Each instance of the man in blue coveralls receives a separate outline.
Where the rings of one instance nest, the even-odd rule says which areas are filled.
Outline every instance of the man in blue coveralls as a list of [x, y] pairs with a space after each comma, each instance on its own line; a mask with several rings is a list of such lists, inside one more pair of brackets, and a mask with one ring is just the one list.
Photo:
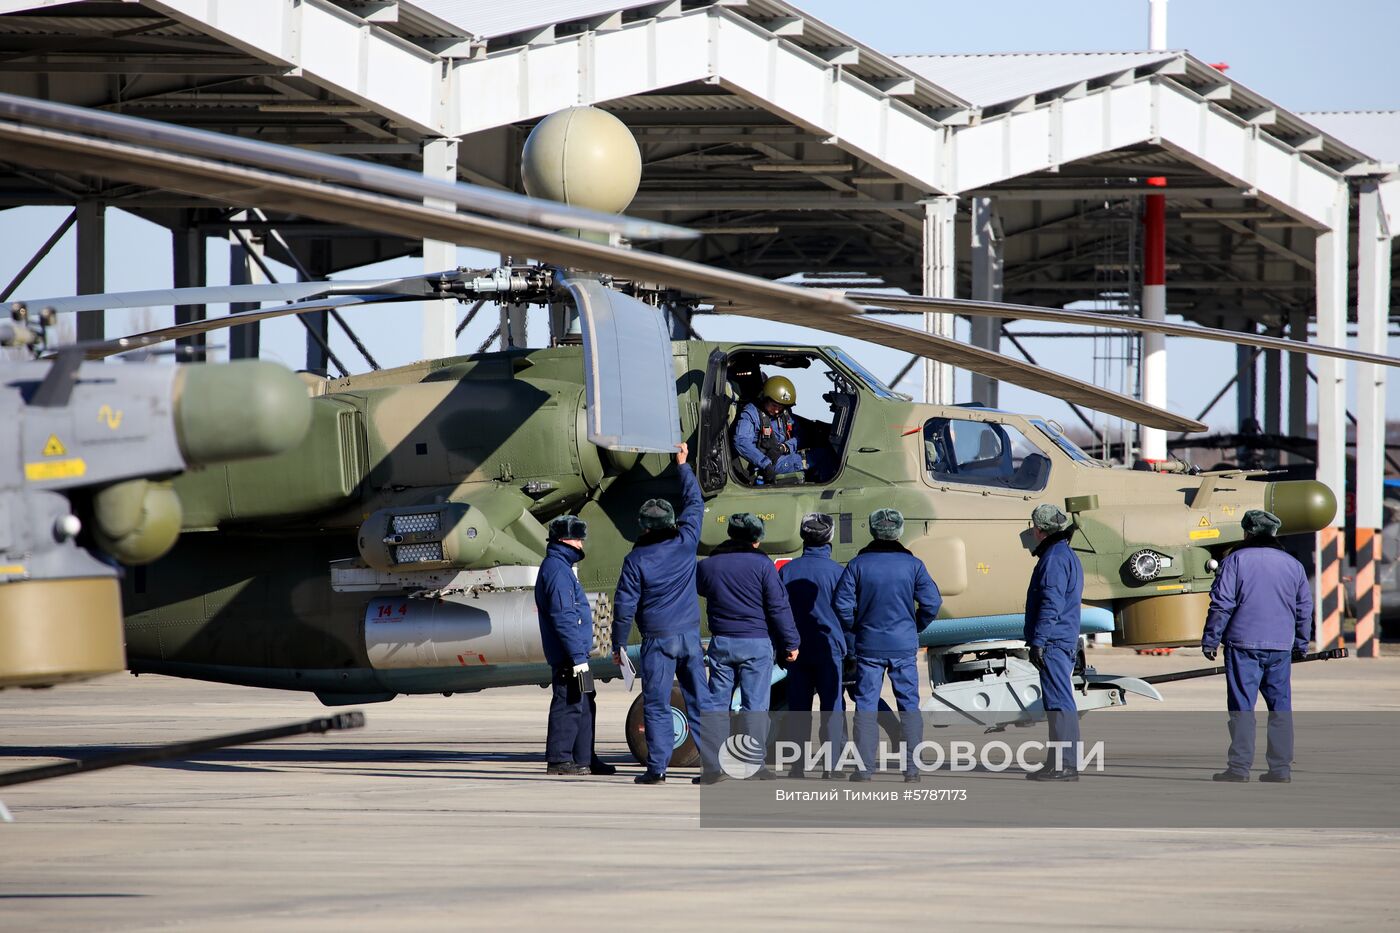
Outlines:
[[1045, 763], [1040, 770], [1026, 774], [1027, 779], [1038, 781], [1078, 781], [1080, 731], [1072, 680], [1080, 633], [1083, 574], [1081, 563], [1069, 544], [1073, 531], [1068, 515], [1048, 502], [1034, 508], [1030, 522], [1037, 544], [1033, 552], [1038, 560], [1031, 577], [1027, 595], [1024, 636], [1029, 649], [1030, 662], [1039, 670], [1043, 707], [1047, 714], [1050, 742]]
[[772, 484], [780, 474], [803, 474], [807, 464], [801, 453], [797, 426], [790, 410], [797, 400], [794, 385], [786, 377], [776, 376], [765, 381], [760, 397], [744, 407], [735, 423], [734, 436], [735, 448], [765, 483]]
[[[772, 560], [758, 549], [765, 532], [763, 520], [750, 513], [732, 513], [727, 520], [728, 539], [699, 564], [697, 572], [698, 593], [706, 599], [710, 636], [708, 649], [710, 697], [716, 728], [707, 727], [706, 737], [717, 744], [724, 713], [730, 709], [736, 685], [740, 689], [743, 730], [762, 749], [766, 744], [766, 716], [769, 706], [775, 653], [788, 663], [798, 659], [799, 639], [788, 600]], [[708, 785], [723, 779], [723, 771], [706, 769], [694, 782]], [[752, 777], [769, 780], [777, 777], [768, 768], [758, 767]]]
[[1214, 660], [1222, 640], [1226, 648], [1225, 659], [1230, 742], [1226, 770], [1212, 775], [1215, 781], [1247, 783], [1255, 753], [1255, 704], [1261, 690], [1268, 708], [1267, 772], [1259, 777], [1261, 782], [1290, 783], [1293, 752], [1293, 730], [1291, 718], [1291, 662], [1305, 656], [1312, 636], [1313, 599], [1303, 566], [1283, 549], [1276, 539], [1282, 520], [1266, 510], [1248, 510], [1241, 519], [1246, 540], [1222, 561], [1211, 591], [1211, 600], [1202, 639], [1202, 651], [1207, 660]]
[[855, 740], [862, 768], [851, 775], [851, 781], [871, 781], [877, 742], [876, 718], [883, 680], [888, 673], [903, 726], [906, 783], [919, 780], [914, 749], [922, 741], [923, 729], [919, 708], [918, 633], [933, 623], [941, 604], [941, 594], [922, 561], [898, 543], [904, 527], [903, 515], [895, 509], [885, 508], [870, 513], [869, 527], [874, 540], [849, 561], [836, 587], [832, 602], [844, 629], [853, 633], [857, 680], [855, 695]]
[[[802, 555], [782, 566], [779, 576], [786, 590], [802, 645], [801, 657], [788, 666], [787, 681], [788, 710], [793, 714], [794, 729], [808, 725], [814, 694], [820, 709], [820, 740], [831, 752], [825, 771], [833, 772], [844, 743], [844, 701], [842, 679], [843, 660], [853, 649], [831, 602], [844, 568], [830, 556], [834, 525], [831, 515], [814, 513], [804, 517], [799, 531], [804, 544]], [[804, 765], [799, 761], [792, 769], [790, 777], [803, 777]], [[788, 735], [789, 740], [804, 741], [808, 736]]]
[[641, 634], [640, 670], [647, 749], [647, 771], [634, 779], [639, 784], [663, 784], [674, 744], [670, 697], [673, 676], [678, 682], [687, 710], [687, 720], [703, 755], [700, 721], [708, 705], [708, 686], [705, 678], [700, 640], [700, 612], [696, 589], [696, 556], [704, 510], [703, 497], [696, 478], [687, 465], [688, 445], [681, 443], [676, 459], [682, 488], [682, 508], [679, 519], [667, 499], [649, 499], [638, 512], [641, 533], [632, 551], [624, 558], [614, 599], [613, 660], [620, 665], [634, 619]]
[[549, 523], [547, 553], [541, 564], [534, 591], [543, 650], [552, 672], [552, 691], [546, 743], [547, 774], [574, 775], [586, 773], [592, 761], [593, 709], [590, 692], [582, 688], [590, 685], [588, 659], [592, 649], [593, 623], [588, 599], [572, 567], [583, 559], [587, 524], [574, 515], [560, 516]]

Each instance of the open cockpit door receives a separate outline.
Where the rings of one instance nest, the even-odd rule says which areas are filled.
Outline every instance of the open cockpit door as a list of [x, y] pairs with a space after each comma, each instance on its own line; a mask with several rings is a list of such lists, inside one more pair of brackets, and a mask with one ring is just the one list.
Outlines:
[[729, 396], [726, 374], [726, 354], [721, 350], [715, 350], [710, 355], [707, 362], [701, 395], [698, 437], [699, 455], [696, 460], [700, 485], [704, 492], [711, 493], [721, 490], [728, 481], [730, 465], [729, 423], [733, 401]]

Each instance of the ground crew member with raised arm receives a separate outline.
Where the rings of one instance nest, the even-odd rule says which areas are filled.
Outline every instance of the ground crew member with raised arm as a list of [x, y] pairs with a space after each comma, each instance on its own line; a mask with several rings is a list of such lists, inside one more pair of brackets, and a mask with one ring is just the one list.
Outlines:
[[903, 514], [892, 508], [876, 509], [868, 519], [873, 540], [849, 562], [836, 587], [833, 604], [845, 630], [853, 633], [857, 683], [854, 697], [856, 745], [862, 768], [851, 775], [851, 781], [870, 781], [876, 760], [876, 719], [884, 677], [888, 674], [902, 721], [905, 750], [905, 781], [915, 783], [919, 778], [913, 751], [922, 740], [923, 731], [919, 703], [919, 679], [917, 658], [920, 632], [934, 621], [941, 604], [941, 594], [922, 562], [898, 542], [904, 528]]
[[1241, 519], [1246, 540], [1222, 561], [1211, 591], [1211, 601], [1202, 638], [1202, 650], [1207, 660], [1214, 660], [1220, 645], [1225, 644], [1227, 704], [1231, 740], [1226, 770], [1212, 775], [1215, 781], [1247, 782], [1254, 758], [1255, 740], [1254, 708], [1261, 690], [1269, 710], [1267, 755], [1268, 771], [1259, 777], [1261, 782], [1290, 783], [1293, 746], [1291, 711], [1291, 662], [1305, 656], [1312, 636], [1313, 598], [1303, 566], [1280, 546], [1276, 537], [1282, 523], [1276, 515], [1262, 510], [1248, 510]]
[[1081, 563], [1068, 543], [1073, 531], [1069, 517], [1057, 507], [1048, 503], [1037, 506], [1032, 512], [1031, 525], [1037, 543], [1034, 553], [1038, 560], [1028, 586], [1024, 638], [1030, 651], [1030, 661], [1039, 671], [1043, 706], [1047, 714], [1050, 741], [1072, 743], [1068, 745], [1051, 745], [1046, 762], [1040, 770], [1026, 774], [1029, 781], [1078, 781], [1078, 747], [1080, 739], [1077, 707], [1072, 680], [1080, 633], [1083, 578]]
[[[805, 516], [800, 527], [804, 548], [801, 556], [785, 564], [778, 573], [786, 590], [802, 645], [801, 656], [787, 667], [787, 700], [795, 726], [808, 726], [814, 695], [818, 702], [821, 727], [818, 739], [831, 750], [827, 770], [833, 772], [844, 743], [844, 694], [842, 682], [843, 659], [852, 650], [832, 602], [836, 587], [844, 568], [830, 556], [835, 522], [827, 514], [816, 513]], [[802, 777], [803, 767], [800, 762], [792, 768], [791, 777]], [[788, 734], [788, 741], [802, 741], [809, 736]]]
[[[762, 519], [750, 513], [734, 513], [727, 518], [728, 540], [700, 562], [697, 572], [698, 593], [706, 599], [710, 636], [708, 649], [710, 700], [717, 728], [726, 721], [736, 687], [740, 688], [743, 729], [762, 749], [767, 743], [766, 715], [769, 707], [775, 653], [789, 663], [799, 658], [799, 639], [787, 598], [772, 560], [759, 549], [765, 530]], [[718, 767], [696, 778], [695, 783], [710, 784], [724, 778]], [[771, 780], [777, 775], [762, 767], [752, 777]], [[715, 742], [720, 741], [719, 728], [706, 737]]]
[[696, 589], [696, 555], [704, 512], [703, 496], [692, 470], [687, 466], [688, 446], [682, 443], [676, 458], [682, 490], [682, 508], [679, 519], [667, 499], [649, 499], [639, 512], [640, 537], [623, 563], [614, 599], [613, 660], [620, 664], [634, 620], [641, 634], [640, 670], [647, 749], [647, 771], [634, 780], [640, 784], [663, 784], [674, 743], [670, 696], [673, 677], [677, 680], [685, 702], [691, 730], [703, 752], [701, 717], [708, 707], [708, 685], [705, 677], [700, 639], [700, 612]]

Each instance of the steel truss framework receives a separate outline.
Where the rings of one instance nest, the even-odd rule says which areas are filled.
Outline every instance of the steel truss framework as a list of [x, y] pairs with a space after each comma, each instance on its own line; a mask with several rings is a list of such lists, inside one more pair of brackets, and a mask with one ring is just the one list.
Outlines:
[[[687, 258], [769, 277], [824, 270], [856, 271], [917, 293], [999, 296], [1010, 302], [1056, 305], [1120, 294], [1135, 308], [1120, 230], [1136, 216], [1149, 176], [1168, 179], [1168, 310], [1195, 321], [1341, 345], [1348, 320], [1356, 321], [1362, 349], [1384, 352], [1393, 293], [1391, 242], [1400, 184], [1384, 164], [1182, 52], [1089, 56], [1017, 56], [1004, 64], [1026, 78], [1014, 89], [967, 77], [969, 64], [927, 57], [891, 58], [777, 0], [620, 2], [611, 11], [581, 0], [577, 17], [536, 23], [530, 3], [486, 26], [446, 21], [432, 12], [452, 5], [358, 0], [155, 0], [65, 3], [0, 0], [0, 89], [339, 153], [518, 191], [519, 146], [535, 121], [560, 107], [591, 103], [611, 110], [631, 126], [643, 150], [644, 185], [632, 210], [707, 230], [702, 240], [665, 248]], [[0, 174], [0, 206], [62, 204], [76, 207], [79, 290], [101, 289], [102, 215], [107, 206], [131, 211], [172, 230], [178, 284], [201, 284], [203, 238], [233, 235], [247, 270], [264, 254], [315, 277], [401, 255], [422, 254], [430, 267], [452, 264], [450, 247], [266, 213], [261, 218], [169, 192], [12, 167]], [[1384, 375], [1362, 365], [1359, 379], [1358, 525], [1379, 528], [1384, 415]], [[1317, 367], [1319, 479], [1344, 488], [1345, 366], [1323, 360]], [[1307, 430], [1306, 365], [1265, 355], [1265, 421], [1296, 434]], [[452, 353], [456, 321], [444, 307], [425, 314], [424, 355]], [[309, 320], [308, 361], [324, 369], [328, 320]], [[950, 401], [951, 373], [930, 365], [924, 382], [932, 397]], [[1001, 328], [982, 327], [977, 342], [995, 345]], [[946, 333], [952, 324], [932, 317], [928, 326]]]

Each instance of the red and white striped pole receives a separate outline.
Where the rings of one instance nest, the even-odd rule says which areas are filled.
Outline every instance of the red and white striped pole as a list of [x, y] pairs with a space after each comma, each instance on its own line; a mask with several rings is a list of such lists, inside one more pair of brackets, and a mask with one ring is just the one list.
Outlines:
[[[1144, 243], [1141, 315], [1147, 321], [1164, 321], [1166, 312], [1166, 195], [1151, 194], [1145, 197], [1144, 216]], [[1142, 354], [1140, 372], [1142, 401], [1161, 408], [1167, 407], [1167, 365], [1165, 335], [1145, 332], [1142, 337]], [[1139, 436], [1140, 458], [1150, 463], [1164, 461], [1167, 455], [1165, 430], [1143, 426]], [[1166, 177], [1151, 177], [1146, 180], [1149, 186], [1166, 187]]]
[[[1141, 304], [1141, 315], [1144, 320], [1164, 321], [1166, 309], [1166, 196], [1153, 194], [1145, 197], [1143, 270]], [[1167, 368], [1165, 335], [1144, 332], [1142, 337], [1140, 371], [1140, 396], [1145, 403], [1160, 407], [1167, 407]], [[1139, 436], [1139, 457], [1150, 463], [1164, 461], [1167, 455], [1165, 430], [1141, 426]], [[1167, 0], [1150, 0], [1149, 17], [1149, 48], [1154, 51], [1166, 51]], [[1146, 180], [1153, 187], [1166, 187], [1166, 177], [1153, 177]]]

